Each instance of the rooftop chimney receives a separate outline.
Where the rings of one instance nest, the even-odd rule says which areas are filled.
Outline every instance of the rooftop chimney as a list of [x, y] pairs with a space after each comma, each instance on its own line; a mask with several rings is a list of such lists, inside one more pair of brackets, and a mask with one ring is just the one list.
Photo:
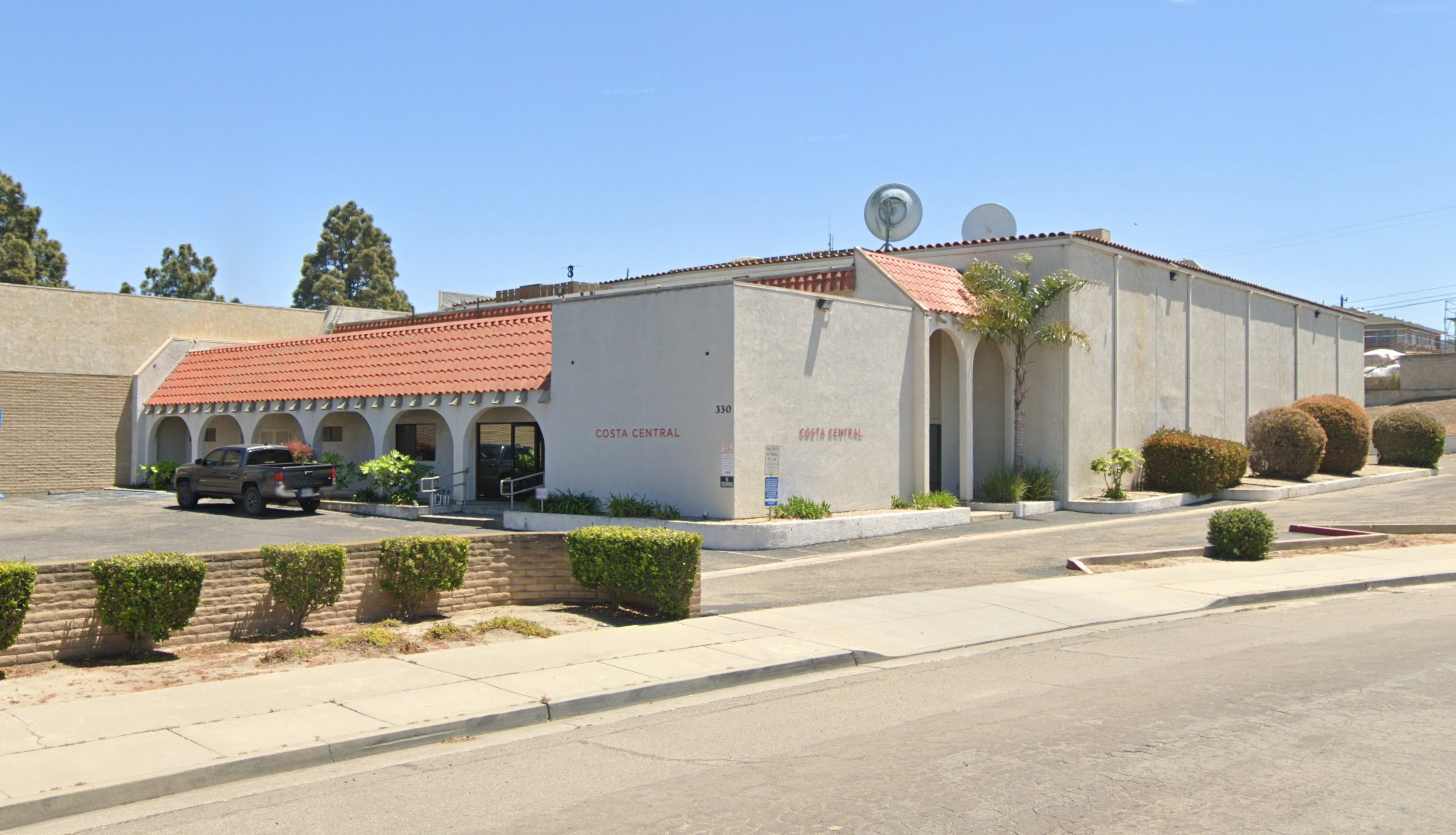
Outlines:
[[1075, 233], [1077, 234], [1097, 239], [1106, 242], [1111, 242], [1112, 239], [1110, 230], [1103, 228], [1093, 228], [1095, 229], [1079, 230]]

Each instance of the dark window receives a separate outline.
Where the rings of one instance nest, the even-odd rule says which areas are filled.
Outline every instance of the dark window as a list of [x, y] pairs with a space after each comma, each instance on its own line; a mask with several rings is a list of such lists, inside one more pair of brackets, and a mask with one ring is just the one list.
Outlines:
[[224, 450], [214, 450], [203, 459], [204, 464], [210, 466], [215, 466], [221, 463]]
[[204, 442], [215, 442], [217, 433], [216, 427], [209, 427], [204, 430]]
[[322, 428], [322, 441], [326, 443], [337, 443], [343, 441], [343, 426], [327, 426]]
[[235, 449], [224, 450], [221, 462], [222, 467], [236, 467], [240, 459], [240, 452]]
[[400, 424], [396, 426], [396, 440], [395, 449], [417, 461], [436, 461], [436, 424]]
[[293, 463], [292, 455], [287, 449], [265, 449], [250, 452], [247, 461], [247, 465], [276, 465]]

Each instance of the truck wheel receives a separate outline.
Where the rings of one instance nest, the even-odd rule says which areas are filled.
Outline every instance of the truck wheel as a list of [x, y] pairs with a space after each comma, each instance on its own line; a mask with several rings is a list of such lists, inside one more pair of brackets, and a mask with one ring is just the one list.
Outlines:
[[316, 513], [319, 508], [321, 499], [316, 498], [298, 499], [299, 505], [303, 512], [310, 514]]
[[176, 494], [178, 506], [184, 509], [195, 509], [198, 505], [199, 499], [189, 480], [182, 480], [177, 483]]
[[242, 498], [242, 506], [244, 511], [247, 515], [255, 517], [259, 516], [263, 513], [265, 506], [262, 496], [257, 487], [253, 485], [249, 485], [245, 487]]

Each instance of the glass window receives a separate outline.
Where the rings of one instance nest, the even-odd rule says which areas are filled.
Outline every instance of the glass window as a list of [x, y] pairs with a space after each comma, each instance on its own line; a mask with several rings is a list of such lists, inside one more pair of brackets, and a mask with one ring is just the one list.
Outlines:
[[343, 441], [343, 426], [327, 426], [322, 428], [322, 441], [326, 443], [338, 443]]
[[395, 449], [417, 461], [436, 461], [436, 425], [432, 423], [427, 424], [397, 424], [396, 429], [396, 440]]
[[265, 449], [250, 452], [247, 461], [247, 465], [276, 465], [293, 463], [291, 452], [285, 449]]
[[221, 462], [222, 467], [236, 467], [240, 459], [240, 452], [235, 449], [228, 449], [223, 451], [223, 456]]
[[209, 427], [204, 430], [204, 442], [216, 442], [217, 431], [216, 427]]
[[223, 450], [214, 450], [203, 459], [203, 464], [210, 466], [215, 466], [221, 463], [224, 452]]

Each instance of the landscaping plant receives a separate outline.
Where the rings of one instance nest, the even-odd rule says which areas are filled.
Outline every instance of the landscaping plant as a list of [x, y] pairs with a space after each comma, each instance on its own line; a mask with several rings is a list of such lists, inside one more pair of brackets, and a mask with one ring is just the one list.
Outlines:
[[1024, 467], [1022, 477], [1025, 487], [1021, 501], [1050, 501], [1055, 499], [1059, 474], [1055, 468], [1037, 465]]
[[1235, 508], [1216, 512], [1209, 518], [1207, 540], [1216, 558], [1234, 560], [1259, 560], [1267, 558], [1270, 550], [1276, 539], [1276, 530], [1273, 520], [1261, 511], [1250, 508]]
[[1305, 411], [1289, 407], [1276, 407], [1263, 410], [1249, 419], [1247, 436], [1250, 453], [1250, 469], [1257, 475], [1296, 479], [1305, 479], [1319, 471], [1325, 452], [1326, 436], [1318, 421]]
[[354, 497], [356, 501], [397, 505], [416, 505], [419, 481], [434, 471], [431, 465], [420, 463], [396, 450], [392, 450], [385, 455], [358, 466], [361, 474], [372, 478], [372, 484], [357, 493]]
[[917, 492], [912, 494], [911, 505], [917, 509], [944, 509], [958, 507], [959, 499], [953, 494], [943, 491], [934, 491], [932, 492]]
[[331, 465], [335, 473], [335, 482], [334, 486], [342, 490], [346, 490], [355, 482], [364, 480], [358, 464], [354, 462], [346, 462], [341, 454], [333, 452], [324, 452], [321, 457], [322, 462]]
[[987, 472], [980, 483], [980, 491], [987, 502], [1007, 504], [1021, 502], [1027, 493], [1027, 485], [1024, 477], [1013, 470], [1003, 467], [997, 467]]
[[1012, 347], [1014, 375], [1013, 400], [1014, 447], [1013, 471], [1020, 475], [1024, 469], [1024, 407], [1027, 389], [1026, 374], [1031, 350], [1036, 347], [1055, 348], [1078, 346], [1090, 351], [1090, 343], [1086, 335], [1063, 320], [1044, 321], [1051, 308], [1085, 286], [1087, 281], [1066, 270], [1057, 270], [1034, 284], [1027, 269], [1034, 259], [1027, 253], [1020, 253], [1014, 259], [1023, 269], [1008, 269], [996, 263], [976, 260], [963, 275], [963, 282], [976, 301], [975, 311], [964, 318], [964, 328], [994, 343]]
[[101, 623], [126, 636], [133, 653], [144, 640], [162, 641], [186, 627], [197, 608], [207, 567], [201, 559], [183, 554], [147, 552], [98, 560], [91, 564], [91, 575], [97, 586], [97, 604]]
[[1127, 499], [1127, 494], [1123, 487], [1123, 480], [1126, 475], [1144, 462], [1143, 456], [1132, 448], [1114, 448], [1105, 456], [1091, 461], [1091, 471], [1103, 475], [1106, 486], [1103, 496], [1109, 499], [1119, 501]]
[[1373, 433], [1373, 442], [1379, 454], [1379, 464], [1386, 465], [1422, 467], [1436, 467], [1444, 452], [1446, 429], [1441, 421], [1416, 407], [1402, 407], [1383, 415], [1374, 422]]
[[814, 502], [801, 496], [790, 496], [777, 506], [770, 509], [772, 518], [806, 520], [822, 519], [831, 517], [830, 507], [827, 502]]
[[1365, 466], [1371, 443], [1372, 428], [1369, 416], [1361, 406], [1350, 399], [1334, 395], [1317, 395], [1297, 400], [1291, 407], [1304, 411], [1318, 421], [1326, 436], [1324, 455], [1320, 467], [1321, 472], [1344, 475], [1353, 474]]
[[140, 465], [139, 469], [144, 476], [148, 487], [155, 490], [170, 490], [172, 486], [172, 481], [179, 466], [178, 462], [170, 460], [163, 460], [151, 465]]
[[596, 497], [588, 493], [576, 493], [570, 490], [562, 491], [552, 490], [548, 495], [547, 499], [535, 502], [538, 512], [562, 514], [583, 515], [602, 515], [601, 501]]
[[1245, 445], [1232, 441], [1165, 428], [1160, 429], [1147, 439], [1142, 446], [1144, 483], [1148, 490], [1206, 495], [1238, 485], [1247, 471], [1249, 452]]
[[678, 510], [672, 505], [650, 501], [645, 498], [629, 494], [628, 495], [610, 494], [607, 504], [607, 515], [620, 518], [654, 518], [664, 520], [675, 520], [681, 518]]
[[577, 529], [566, 535], [567, 552], [574, 578], [585, 589], [606, 591], [615, 606], [619, 606], [624, 595], [639, 595], [648, 599], [660, 616], [675, 619], [687, 618], [693, 589], [697, 579], [702, 541], [701, 535], [662, 528], [639, 528], [620, 526], [595, 526]]
[[457, 536], [410, 536], [382, 540], [380, 544], [381, 588], [396, 597], [407, 616], [414, 616], [428, 595], [435, 592], [459, 590], [463, 585], [469, 559], [469, 539]]
[[0, 652], [11, 647], [19, 634], [34, 590], [37, 573], [33, 565], [17, 562], [0, 562]]
[[294, 463], [316, 463], [315, 452], [310, 445], [303, 441], [298, 439], [289, 439], [284, 445], [289, 451], [292, 456]]
[[265, 545], [260, 548], [264, 578], [269, 584], [270, 594], [290, 612], [290, 629], [295, 632], [302, 632], [304, 620], [312, 613], [336, 603], [343, 590], [346, 564], [346, 550], [340, 545], [306, 544], [289, 544], [285, 545]]

